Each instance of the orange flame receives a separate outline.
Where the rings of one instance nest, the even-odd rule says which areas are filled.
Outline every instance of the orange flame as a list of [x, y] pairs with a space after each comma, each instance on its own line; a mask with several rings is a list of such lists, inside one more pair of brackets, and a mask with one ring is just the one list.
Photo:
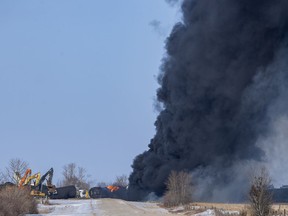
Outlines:
[[120, 189], [119, 188], [118, 186], [108, 185], [110, 186], [105, 187], [111, 191], [109, 192], [114, 192]]

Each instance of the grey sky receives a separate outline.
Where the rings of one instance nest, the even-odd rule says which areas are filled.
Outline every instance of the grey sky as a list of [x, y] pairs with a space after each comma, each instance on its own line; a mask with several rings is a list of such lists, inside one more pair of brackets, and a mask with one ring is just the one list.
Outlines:
[[163, 0], [147, 0], [143, 1], [127, 0], [122, 1], [72, 0], [2, 0], [0, 4], [0, 138], [1, 149], [0, 168], [2, 171], [11, 158], [21, 158], [29, 162], [33, 172], [46, 172], [50, 167], [54, 167], [56, 179], [60, 177], [63, 165], [73, 162], [87, 169], [93, 181], [112, 181], [116, 175], [129, 174], [131, 170], [130, 166], [134, 157], [145, 150], [154, 133], [154, 123], [156, 116], [153, 107], [153, 99], [156, 94], [157, 83], [155, 78], [163, 56], [165, 36], [154, 31], [150, 24], [155, 19], [161, 24], [161, 32], [168, 34], [178, 15], [176, 9], [171, 7]]

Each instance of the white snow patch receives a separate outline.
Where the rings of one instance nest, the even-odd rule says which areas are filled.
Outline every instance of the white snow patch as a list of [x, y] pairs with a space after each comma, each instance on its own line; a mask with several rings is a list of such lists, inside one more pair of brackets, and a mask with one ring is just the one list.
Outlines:
[[100, 211], [97, 207], [97, 202], [94, 200], [50, 200], [50, 205], [46, 205], [40, 204], [38, 205], [38, 209], [41, 214], [33, 214], [34, 216], [36, 215], [40, 216], [49, 215], [66, 216], [71, 215], [69, 216], [82, 215], [91, 215], [95, 214], [100, 213]]
[[209, 209], [205, 211], [200, 213], [194, 214], [194, 216], [215, 216], [215, 211], [211, 209]]

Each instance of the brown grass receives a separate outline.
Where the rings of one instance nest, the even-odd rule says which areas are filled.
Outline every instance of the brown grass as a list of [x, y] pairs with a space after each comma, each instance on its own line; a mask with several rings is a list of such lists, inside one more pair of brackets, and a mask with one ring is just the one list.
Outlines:
[[239, 211], [244, 210], [248, 208], [248, 204], [238, 204], [222, 203], [207, 203], [195, 202], [197, 203], [193, 203], [193, 205], [202, 207], [208, 209], [213, 209], [213, 208], [226, 210], [229, 211]]
[[27, 214], [37, 214], [38, 212], [37, 208], [37, 204], [35, 200], [31, 195], [30, 197], [30, 191], [26, 189], [18, 189], [17, 187], [13, 186], [11, 187], [7, 187], [3, 189], [0, 190], [0, 216], [15, 216]]
[[[191, 203], [185, 207], [185, 215], [193, 215], [197, 213], [203, 212], [209, 209], [213, 209], [215, 212], [215, 216], [245, 216], [249, 215], [247, 207], [247, 205], [241, 204], [235, 204], [215, 203], [200, 203], [194, 202], [196, 203]], [[228, 211], [237, 211], [240, 213], [238, 214], [239, 213], [226, 212]]]
[[[224, 210], [229, 211], [239, 211], [240, 214], [238, 215], [242, 216], [251, 215], [250, 210], [249, 204], [239, 204], [219, 203], [203, 203], [198, 202], [194, 203], [191, 203], [190, 206], [192, 209], [198, 206], [200, 207], [199, 211], [202, 210], [202, 211], [208, 209]], [[272, 211], [271, 215], [273, 215], [284, 216], [284, 215], [288, 216], [288, 204], [286, 203], [281, 203], [279, 204], [273, 204], [272, 207]], [[220, 214], [219, 212], [218, 216]]]

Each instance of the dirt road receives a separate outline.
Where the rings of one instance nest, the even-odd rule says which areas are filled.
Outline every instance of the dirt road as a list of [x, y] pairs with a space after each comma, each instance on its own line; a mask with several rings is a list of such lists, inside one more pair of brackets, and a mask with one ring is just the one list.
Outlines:
[[109, 199], [105, 199], [101, 200], [96, 200], [98, 207], [100, 211], [101, 209], [100, 216], [112, 216], [116, 215], [121, 216], [130, 216], [135, 215], [140, 216], [145, 215], [145, 216], [149, 215], [158, 216], [170, 215], [168, 211], [164, 209], [159, 207], [156, 203], [134, 202], [129, 202], [121, 200]]
[[39, 205], [40, 215], [57, 215], [66, 216], [70, 215], [93, 216], [135, 216], [133, 215], [142, 216], [164, 216], [175, 215], [170, 213], [165, 209], [159, 207], [156, 203], [138, 202], [129, 202], [121, 200], [115, 199], [99, 199], [95, 200], [51, 200], [49, 205]]

